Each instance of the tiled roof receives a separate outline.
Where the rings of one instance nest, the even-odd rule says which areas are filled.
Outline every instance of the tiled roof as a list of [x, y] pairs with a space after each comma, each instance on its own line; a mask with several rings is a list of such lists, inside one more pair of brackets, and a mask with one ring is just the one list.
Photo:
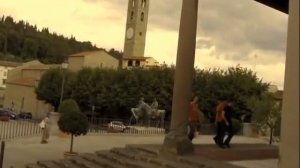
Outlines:
[[32, 78], [17, 78], [19, 79], [10, 80], [12, 81], [7, 81], [7, 84], [21, 85], [24, 86], [31, 86], [29, 87], [35, 86], [36, 79]]
[[16, 62], [6, 61], [0, 60], [0, 66], [14, 67], [21, 66], [22, 64], [23, 63]]
[[73, 54], [69, 55], [69, 57], [82, 57], [86, 55], [95, 53], [100, 52], [100, 51], [105, 52], [104, 50], [97, 50], [93, 51], [86, 51]]
[[43, 64], [39, 65], [34, 65], [22, 68], [25, 70], [46, 70], [53, 67], [58, 67], [61, 65], [57, 64]]

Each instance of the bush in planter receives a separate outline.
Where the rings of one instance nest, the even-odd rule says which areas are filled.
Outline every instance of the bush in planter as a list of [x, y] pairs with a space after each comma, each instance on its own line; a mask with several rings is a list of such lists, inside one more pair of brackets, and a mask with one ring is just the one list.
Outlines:
[[59, 112], [61, 113], [61, 116], [58, 122], [58, 127], [59, 125], [60, 130], [66, 133], [71, 134], [71, 138], [70, 153], [73, 153], [73, 137], [76, 136], [84, 135], [87, 133], [88, 129], [88, 120], [86, 116], [81, 112], [77, 104], [74, 100], [70, 99], [68, 100], [63, 101], [59, 108]]
[[233, 133], [236, 134], [241, 130], [242, 126], [242, 125], [240, 121], [236, 119], [232, 119], [232, 123]]

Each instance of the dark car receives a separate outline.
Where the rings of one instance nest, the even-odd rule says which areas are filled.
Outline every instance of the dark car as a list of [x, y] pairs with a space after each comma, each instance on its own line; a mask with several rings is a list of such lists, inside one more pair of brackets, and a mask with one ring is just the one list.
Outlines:
[[29, 112], [20, 112], [19, 116], [17, 116], [21, 119], [32, 119], [32, 114]]
[[10, 117], [9, 113], [7, 112], [9, 111], [4, 110], [0, 110], [0, 121], [9, 121]]

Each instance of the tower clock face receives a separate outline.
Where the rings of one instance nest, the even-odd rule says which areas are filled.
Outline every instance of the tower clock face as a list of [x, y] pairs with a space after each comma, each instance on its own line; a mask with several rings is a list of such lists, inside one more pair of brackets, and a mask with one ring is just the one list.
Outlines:
[[129, 39], [131, 39], [132, 38], [134, 33], [134, 29], [131, 27], [127, 29], [126, 33], [126, 37]]

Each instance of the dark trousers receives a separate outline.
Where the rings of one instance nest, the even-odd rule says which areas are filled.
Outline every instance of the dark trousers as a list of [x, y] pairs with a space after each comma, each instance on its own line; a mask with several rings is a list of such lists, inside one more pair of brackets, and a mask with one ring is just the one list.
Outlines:
[[194, 140], [193, 139], [195, 136], [195, 132], [198, 130], [199, 124], [197, 121], [191, 121], [190, 123], [189, 121], [188, 128], [188, 137], [190, 140]]
[[227, 137], [224, 142], [225, 145], [229, 145], [232, 138], [234, 134], [233, 131], [232, 125], [230, 122], [229, 125], [226, 127]]
[[217, 122], [216, 135], [214, 138], [215, 142], [219, 145], [223, 145], [224, 144], [223, 141], [225, 134], [226, 125], [224, 121], [220, 122]]

